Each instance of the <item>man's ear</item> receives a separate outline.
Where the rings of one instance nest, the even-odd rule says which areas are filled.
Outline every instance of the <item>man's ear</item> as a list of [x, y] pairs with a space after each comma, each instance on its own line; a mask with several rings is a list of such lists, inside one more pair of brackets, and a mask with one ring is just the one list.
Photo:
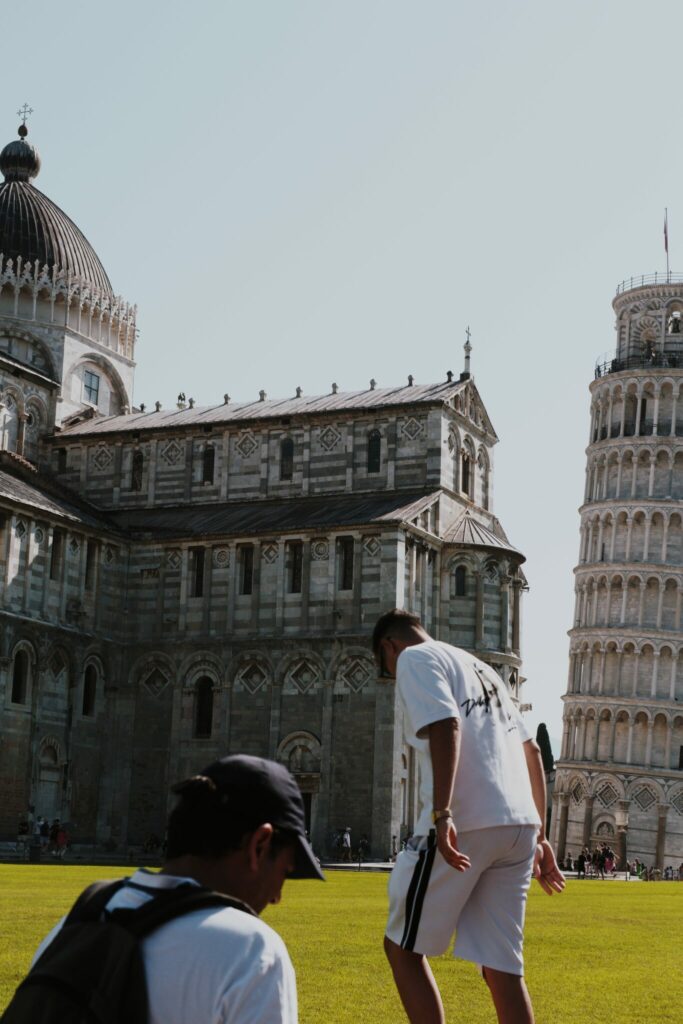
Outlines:
[[258, 871], [264, 859], [269, 855], [274, 831], [273, 826], [269, 823], [264, 823], [256, 828], [248, 837], [246, 842], [245, 849], [247, 856], [249, 868], [254, 871]]

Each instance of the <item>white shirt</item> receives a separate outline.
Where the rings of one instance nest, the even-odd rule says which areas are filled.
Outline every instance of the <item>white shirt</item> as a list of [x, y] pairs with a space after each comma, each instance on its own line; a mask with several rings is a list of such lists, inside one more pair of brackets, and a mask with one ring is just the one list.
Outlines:
[[414, 830], [417, 835], [427, 835], [433, 826], [431, 816], [433, 805], [433, 773], [427, 733], [419, 734], [431, 723], [455, 717], [460, 720], [460, 753], [451, 808], [456, 830], [467, 831], [503, 825], [541, 825], [533, 799], [523, 744], [531, 736], [499, 676], [491, 667], [464, 651], [439, 641], [430, 640], [403, 650], [397, 660], [397, 687], [404, 710], [404, 730], [406, 741], [417, 750], [420, 775], [420, 814]]
[[[150, 1011], [149, 1024], [296, 1024], [298, 1018], [295, 975], [285, 944], [276, 932], [258, 918], [233, 908], [213, 908], [193, 912], [168, 922], [143, 940], [142, 947], [147, 979]], [[125, 886], [114, 895], [107, 908], [136, 907], [152, 897], [154, 892], [188, 882], [198, 884], [191, 879], [151, 873], [143, 869], [136, 872]], [[62, 926], [63, 918], [41, 944], [34, 957], [34, 963]]]

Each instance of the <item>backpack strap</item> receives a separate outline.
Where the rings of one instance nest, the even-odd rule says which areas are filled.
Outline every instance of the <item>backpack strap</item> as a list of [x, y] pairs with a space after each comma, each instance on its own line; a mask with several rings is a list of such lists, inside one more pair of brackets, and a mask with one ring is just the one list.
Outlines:
[[102, 881], [93, 883], [82, 892], [72, 907], [64, 922], [64, 926], [81, 922], [99, 920], [112, 896], [125, 885], [127, 879], [123, 878], [112, 882]]
[[228, 907], [256, 916], [252, 908], [242, 901], [205, 888], [185, 883], [172, 889], [163, 891], [137, 908], [117, 908], [107, 913], [107, 919], [124, 927], [138, 938], [142, 938], [171, 920], [189, 913], [204, 909]]

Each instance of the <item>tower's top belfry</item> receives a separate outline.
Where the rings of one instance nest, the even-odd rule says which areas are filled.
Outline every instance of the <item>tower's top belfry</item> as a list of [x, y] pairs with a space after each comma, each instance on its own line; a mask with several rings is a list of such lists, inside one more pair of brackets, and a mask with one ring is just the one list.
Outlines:
[[631, 369], [659, 367], [666, 368], [683, 368], [683, 274], [654, 274], [628, 279], [620, 284], [612, 304], [615, 312], [617, 339], [616, 351], [607, 354], [597, 363], [596, 376]]

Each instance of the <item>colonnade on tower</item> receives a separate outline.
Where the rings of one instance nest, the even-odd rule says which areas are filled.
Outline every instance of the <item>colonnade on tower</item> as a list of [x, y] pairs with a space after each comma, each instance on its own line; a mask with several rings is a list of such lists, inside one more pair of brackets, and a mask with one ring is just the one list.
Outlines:
[[602, 841], [610, 843], [623, 861], [637, 858], [660, 869], [683, 861], [683, 506], [683, 277], [654, 275], [624, 282], [612, 303], [616, 315], [617, 349], [598, 360], [590, 388], [592, 401], [578, 561], [575, 571], [575, 613], [570, 635], [569, 675], [564, 704], [562, 748], [556, 774], [552, 836], [561, 857]]

